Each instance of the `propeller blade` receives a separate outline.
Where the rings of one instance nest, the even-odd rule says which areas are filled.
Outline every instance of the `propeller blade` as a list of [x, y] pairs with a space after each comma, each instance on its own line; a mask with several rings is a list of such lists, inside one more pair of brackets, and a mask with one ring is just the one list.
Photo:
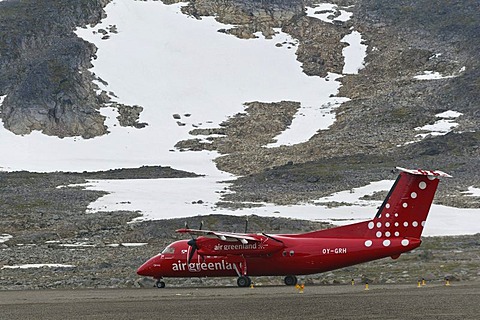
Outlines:
[[204, 224], [203, 219], [200, 223], [199, 230], [202, 230], [203, 224]]
[[197, 249], [195, 248], [197, 248], [196, 239], [192, 239], [188, 241], [187, 244], [193, 248]]
[[246, 216], [245, 225], [245, 232], [243, 233], [247, 233], [248, 227], [248, 216]]
[[196, 250], [195, 248], [191, 248], [190, 252], [189, 250], [189, 255], [187, 259], [187, 264], [190, 264], [191, 260], [192, 260]]
[[196, 243], [196, 239], [192, 239], [187, 242], [187, 243], [190, 247], [189, 253], [187, 258], [187, 262], [189, 265], [195, 253], [198, 248]]

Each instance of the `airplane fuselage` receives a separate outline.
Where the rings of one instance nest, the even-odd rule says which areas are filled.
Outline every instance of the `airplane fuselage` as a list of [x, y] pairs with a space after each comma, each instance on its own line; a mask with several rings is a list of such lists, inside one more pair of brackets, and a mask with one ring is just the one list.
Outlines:
[[[187, 255], [189, 249], [188, 240], [183, 240], [172, 243], [168, 248], [169, 253], [162, 253], [150, 259], [142, 266], [143, 274], [159, 279], [165, 277], [202, 277], [235, 276], [245, 267], [249, 276], [261, 276], [270, 275], [274, 276], [297, 275], [304, 275], [318, 273], [390, 256], [396, 258], [402, 253], [409, 251], [419, 246], [421, 241], [417, 239], [412, 239], [407, 243], [402, 239], [390, 239], [388, 247], [384, 245], [385, 239], [374, 239], [370, 240], [360, 239], [322, 238], [301, 238], [275, 235], [274, 237], [284, 243], [285, 247], [274, 252], [263, 254], [260, 248], [258, 255], [252, 249], [250, 254], [242, 255], [199, 255], [195, 254], [188, 264]], [[232, 246], [231, 242], [225, 241], [224, 246]]]

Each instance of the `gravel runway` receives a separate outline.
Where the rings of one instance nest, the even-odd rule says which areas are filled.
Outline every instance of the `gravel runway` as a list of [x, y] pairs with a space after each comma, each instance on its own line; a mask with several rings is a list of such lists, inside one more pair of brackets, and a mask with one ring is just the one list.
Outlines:
[[217, 288], [116, 289], [105, 289], [26, 291], [0, 291], [0, 319], [148, 319], [324, 319], [480, 319], [480, 283], [465, 284], [461, 283], [447, 287], [439, 284], [429, 285], [419, 288], [414, 285], [370, 285], [368, 292], [363, 285], [349, 286], [307, 286], [302, 295], [294, 287]]

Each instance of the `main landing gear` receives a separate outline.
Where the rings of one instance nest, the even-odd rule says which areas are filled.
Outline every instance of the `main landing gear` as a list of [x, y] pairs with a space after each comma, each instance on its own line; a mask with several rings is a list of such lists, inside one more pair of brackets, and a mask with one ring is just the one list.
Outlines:
[[242, 260], [236, 263], [233, 263], [233, 267], [238, 276], [237, 281], [237, 285], [240, 287], [247, 287], [251, 286], [252, 282], [250, 278], [247, 275], [247, 266], [245, 258], [242, 255], [241, 258]]
[[237, 285], [240, 287], [249, 287], [252, 283], [251, 279], [247, 276], [239, 276], [237, 280]]
[[[250, 277], [243, 275], [244, 276], [239, 276], [237, 280], [237, 285], [240, 287], [249, 287], [252, 283]], [[296, 276], [293, 275], [289, 275], [285, 277], [284, 280], [285, 285], [290, 286], [295, 286], [298, 282], [298, 280]]]
[[289, 275], [285, 277], [284, 280], [285, 285], [290, 286], [294, 286], [296, 285], [298, 281], [296, 276], [292, 275]]

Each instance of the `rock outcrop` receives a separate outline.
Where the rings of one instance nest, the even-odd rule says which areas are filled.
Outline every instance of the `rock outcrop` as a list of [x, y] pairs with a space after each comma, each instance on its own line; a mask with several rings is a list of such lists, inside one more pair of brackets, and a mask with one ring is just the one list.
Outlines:
[[74, 136], [89, 138], [108, 133], [104, 121], [105, 117], [98, 113], [103, 101], [96, 94], [97, 87], [92, 82], [96, 77], [87, 70], [91, 67], [91, 59], [95, 56], [96, 48], [89, 43], [77, 37], [73, 32], [77, 26], [97, 23], [103, 17], [103, 7], [109, 0], [99, 1], [40, 1], [2, 2], [0, 12], [0, 95], [6, 95], [1, 108], [1, 116], [5, 127], [16, 134], [28, 134], [35, 129], [47, 134], [61, 137]]

